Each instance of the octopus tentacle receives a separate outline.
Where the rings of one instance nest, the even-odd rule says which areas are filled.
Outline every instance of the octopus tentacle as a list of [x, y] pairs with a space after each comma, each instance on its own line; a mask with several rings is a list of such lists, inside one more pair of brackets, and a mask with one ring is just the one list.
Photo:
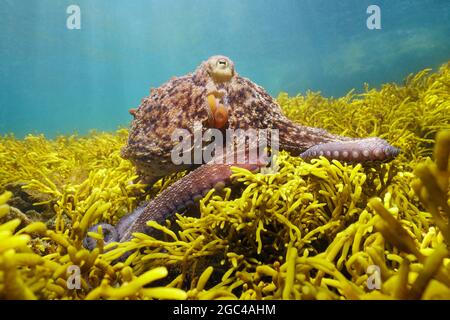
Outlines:
[[300, 155], [303, 159], [308, 160], [322, 156], [331, 159], [341, 160], [350, 163], [358, 162], [359, 163], [382, 162], [389, 161], [396, 157], [400, 151], [398, 148], [392, 146], [383, 139], [374, 137], [375, 138], [356, 139], [345, 141], [337, 141], [320, 144], [314, 146], [301, 153]]
[[[88, 231], [91, 232], [98, 232], [98, 228], [101, 226], [102, 227], [104, 239], [105, 243], [115, 242], [120, 240], [120, 237], [117, 228], [110, 224], [104, 223], [100, 223], [91, 227]], [[97, 243], [95, 239], [89, 236], [88, 236], [83, 239], [83, 246], [88, 249], [92, 250], [96, 247]]]
[[355, 140], [351, 138], [332, 134], [329, 132], [323, 129], [305, 126], [295, 123], [280, 113], [273, 125], [277, 129], [279, 130], [279, 144], [281, 149], [288, 151], [293, 155], [297, 156], [315, 145], [333, 142], [342, 142]]
[[[143, 232], [148, 234], [152, 234], [152, 229], [146, 226], [146, 222], [152, 220], [163, 224], [165, 220], [173, 217], [174, 213], [185, 208], [194, 202], [199, 200], [204, 194], [212, 188], [220, 189], [230, 182], [231, 168], [234, 164], [205, 164], [175, 182], [166, 189], [161, 192], [157, 197], [150, 201], [142, 212], [136, 217], [129, 220], [134, 220], [120, 235], [120, 242], [122, 242], [130, 240], [133, 232]], [[257, 165], [243, 164], [239, 164], [239, 166], [252, 170], [256, 169]]]
[[[162, 224], [168, 219], [172, 218], [176, 212], [180, 212], [189, 207], [206, 195], [207, 192], [213, 188], [220, 192], [230, 181], [231, 175], [231, 167], [235, 166], [254, 171], [267, 164], [268, 160], [265, 155], [260, 155], [259, 159], [250, 159], [250, 154], [249, 149], [254, 148], [257, 144], [249, 146], [245, 143], [245, 139], [238, 139], [235, 143], [235, 150], [232, 150], [234, 159], [232, 162], [227, 158], [229, 150], [225, 148], [216, 154], [216, 156], [210, 162], [199, 167], [175, 182], [146, 204], [139, 207], [129, 214], [123, 217], [114, 228], [111, 224], [100, 223], [114, 234], [104, 242], [124, 242], [132, 239], [132, 233], [139, 232], [154, 235], [156, 230], [147, 226], [146, 221], [155, 221]], [[96, 243], [94, 239], [87, 237], [84, 241], [85, 247], [91, 249], [95, 247]], [[90, 229], [90, 231], [97, 231], [98, 224]]]
[[283, 116], [277, 122], [280, 132], [280, 145], [281, 149], [288, 150], [294, 155], [298, 155], [304, 159], [309, 160], [323, 156], [331, 160], [334, 159], [344, 161], [350, 163], [361, 163], [386, 162], [392, 160], [399, 154], [400, 150], [381, 138], [375, 137], [360, 139], [334, 135], [322, 129], [308, 127], [296, 124]]
[[[89, 231], [97, 232], [100, 225], [111, 234], [104, 242], [124, 242], [130, 240], [134, 232], [141, 232], [152, 235], [155, 230], [147, 226], [146, 222], [151, 220], [163, 224], [165, 220], [173, 217], [176, 212], [181, 212], [186, 208], [191, 206], [200, 199], [212, 188], [219, 190], [229, 183], [231, 172], [231, 165], [225, 164], [207, 164], [198, 168], [175, 182], [146, 204], [137, 208], [131, 213], [125, 216], [119, 221], [115, 227], [109, 224], [104, 223], [100, 223], [90, 228]], [[83, 241], [83, 245], [87, 248], [91, 250], [96, 247], [96, 240], [88, 236]]]

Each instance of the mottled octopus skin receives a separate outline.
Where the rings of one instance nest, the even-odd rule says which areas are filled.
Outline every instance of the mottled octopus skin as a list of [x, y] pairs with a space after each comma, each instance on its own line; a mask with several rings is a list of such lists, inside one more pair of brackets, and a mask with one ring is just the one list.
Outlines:
[[[270, 95], [261, 87], [235, 72], [233, 63], [229, 58], [222, 56], [213, 56], [204, 62], [192, 73], [171, 80], [156, 89], [152, 89], [150, 95], [143, 99], [139, 107], [130, 111], [134, 117], [126, 146], [122, 150], [121, 156], [131, 161], [135, 166], [140, 177], [144, 182], [151, 183], [166, 175], [193, 167], [186, 165], [174, 165], [171, 160], [171, 152], [177, 143], [171, 140], [173, 130], [183, 128], [192, 131], [194, 122], [201, 122], [205, 131], [219, 123], [220, 129], [279, 129], [279, 148], [295, 155], [299, 155], [306, 160], [322, 156], [351, 163], [390, 162], [400, 151], [380, 138], [358, 139], [334, 135], [322, 129], [309, 127], [295, 123], [284, 116], [280, 107]], [[217, 183], [222, 184], [227, 182], [231, 174], [230, 165], [210, 164], [202, 165], [164, 190], [144, 208], [125, 217], [118, 224], [116, 241], [128, 241], [134, 232], [152, 233], [146, 225], [147, 220], [154, 220], [161, 223], [183, 209], [188, 204], [202, 196], [204, 192], [211, 189]], [[211, 119], [211, 104], [220, 107], [220, 120]], [[97, 230], [95, 225], [91, 230]]]

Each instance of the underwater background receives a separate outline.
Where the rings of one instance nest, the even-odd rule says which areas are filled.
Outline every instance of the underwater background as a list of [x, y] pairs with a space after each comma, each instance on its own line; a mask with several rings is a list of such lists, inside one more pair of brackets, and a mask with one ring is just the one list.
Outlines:
[[[199, 63], [214, 54], [225, 54], [235, 62], [237, 71], [265, 88], [274, 96], [283, 91], [293, 95], [311, 90], [321, 91], [324, 96], [342, 97], [352, 88], [361, 91], [365, 82], [378, 88], [382, 83], [394, 81], [399, 82], [408, 74], [428, 67], [436, 68], [450, 57], [450, 6], [448, 0], [434, 0], [360, 1], [290, 0], [272, 1], [250, 0], [209, 1], [203, 0], [178, 1], [134, 0], [129, 2], [105, 0], [90, 1], [6, 0], [0, 6], [0, 134], [11, 133], [21, 138], [28, 133], [44, 133], [50, 138], [59, 133], [86, 133], [91, 129], [114, 131], [119, 125], [127, 126], [131, 119], [127, 109], [138, 106], [141, 98], [148, 95], [150, 87], [156, 87], [175, 75], [182, 75], [194, 70]], [[376, 3], [381, 9], [381, 30], [369, 30], [366, 25], [367, 7]], [[81, 30], [69, 30], [66, 26], [67, 6], [77, 4], [81, 10]]]
[[[0, 299], [258, 299], [337, 299], [450, 299], [450, 7], [448, 1], [288, 1], [118, 1], [3, 1], [0, 9]], [[117, 226], [121, 219], [166, 192], [167, 206], [179, 195], [169, 188], [176, 182], [186, 183], [186, 171], [171, 174], [150, 185], [141, 180], [133, 163], [120, 156], [129, 134], [130, 108], [136, 107], [147, 93], [173, 76], [193, 71], [200, 62], [218, 52], [235, 60], [237, 72], [266, 88], [275, 98], [284, 115], [296, 123], [355, 138], [380, 137], [401, 150], [389, 163], [350, 163], [321, 157], [308, 161], [282, 150], [276, 160], [279, 171], [266, 174], [232, 166], [231, 184], [207, 191], [190, 212], [177, 206], [175, 217], [160, 224], [155, 220], [146, 222], [147, 226], [161, 231], [159, 236], [135, 232], [131, 240], [109, 244], [107, 229], [92, 227], [102, 222]], [[381, 8], [381, 30], [368, 30], [366, 8], [373, 3]], [[67, 30], [67, 6], [75, 4], [81, 8], [81, 30]], [[86, 235], [96, 240], [93, 247], [85, 246]]]

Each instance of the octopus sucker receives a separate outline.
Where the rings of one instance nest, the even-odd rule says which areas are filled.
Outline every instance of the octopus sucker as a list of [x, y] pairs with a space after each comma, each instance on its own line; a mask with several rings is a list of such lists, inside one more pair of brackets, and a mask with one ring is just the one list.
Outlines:
[[[392, 146], [386, 141], [377, 137], [359, 139], [336, 135], [319, 128], [308, 127], [293, 122], [284, 115], [279, 105], [262, 87], [239, 75], [236, 71], [233, 61], [226, 56], [216, 55], [202, 62], [194, 72], [181, 77], [173, 78], [156, 89], [152, 89], [150, 95], [142, 100], [138, 108], [129, 110], [133, 117], [127, 143], [121, 152], [122, 157], [132, 162], [136, 168], [141, 180], [150, 183], [170, 174], [187, 169], [192, 171], [171, 185], [146, 204], [121, 219], [115, 227], [103, 224], [108, 232], [108, 240], [121, 242], [130, 240], [134, 232], [152, 233], [152, 228], [147, 227], [146, 222], [152, 219], [160, 224], [173, 217], [175, 213], [191, 206], [213, 188], [220, 191], [231, 182], [231, 165], [253, 170], [260, 168], [264, 164], [248, 162], [227, 164], [217, 162], [218, 156], [212, 161], [202, 162], [195, 170], [192, 164], [175, 164], [172, 160], [172, 151], [180, 142], [171, 139], [175, 130], [184, 129], [190, 133], [192, 141], [194, 124], [201, 123], [203, 132], [209, 129], [270, 129], [279, 131], [279, 148], [307, 161], [321, 156], [350, 163], [360, 163], [387, 162], [395, 158], [400, 150]], [[86, 240], [85, 245], [91, 248], [94, 242]], [[231, 143], [237, 143], [243, 138], [238, 136]], [[252, 142], [258, 145], [258, 137]], [[229, 147], [224, 142], [223, 149]]]

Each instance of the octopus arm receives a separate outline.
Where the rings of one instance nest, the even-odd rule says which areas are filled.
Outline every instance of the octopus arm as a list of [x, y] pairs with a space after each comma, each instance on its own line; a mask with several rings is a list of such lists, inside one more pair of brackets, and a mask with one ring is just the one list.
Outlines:
[[334, 159], [348, 162], [350, 163], [355, 162], [359, 163], [382, 162], [390, 161], [397, 156], [400, 150], [397, 148], [392, 146], [383, 139], [374, 137], [375, 138], [356, 139], [345, 141], [336, 141], [314, 145], [299, 155], [306, 160], [323, 156], [329, 159]]
[[[175, 182], [160, 193], [157, 197], [150, 201], [146, 207], [120, 236], [120, 242], [124, 242], [130, 240], [133, 232], [142, 232], [148, 234], [153, 234], [153, 229], [147, 226], [146, 222], [151, 220], [163, 224], [166, 219], [173, 218], [176, 212], [182, 212], [184, 209], [200, 199], [207, 192], [213, 188], [220, 189], [230, 182], [231, 171], [231, 167], [237, 164], [221, 164], [209, 163], [201, 166]], [[251, 170], [257, 168], [256, 165], [240, 164], [239, 167], [243, 167]]]

